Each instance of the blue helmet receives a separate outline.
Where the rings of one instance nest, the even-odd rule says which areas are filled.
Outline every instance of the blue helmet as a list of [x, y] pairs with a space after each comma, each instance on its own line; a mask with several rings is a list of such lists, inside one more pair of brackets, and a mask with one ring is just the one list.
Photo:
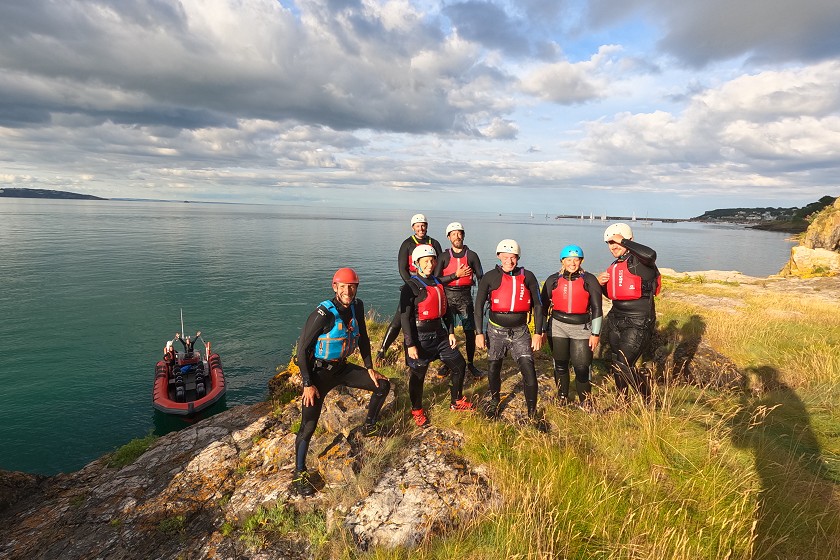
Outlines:
[[582, 259], [584, 258], [584, 253], [582, 248], [576, 245], [567, 245], [561, 250], [560, 257], [561, 260], [565, 258], [572, 257], [576, 257]]

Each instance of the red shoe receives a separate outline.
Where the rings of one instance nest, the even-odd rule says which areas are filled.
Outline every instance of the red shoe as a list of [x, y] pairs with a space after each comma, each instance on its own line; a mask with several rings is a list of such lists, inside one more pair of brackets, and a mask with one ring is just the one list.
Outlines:
[[411, 410], [412, 415], [415, 423], [418, 427], [424, 427], [428, 425], [429, 421], [422, 408], [418, 410]]
[[466, 398], [467, 397], [463, 397], [450, 405], [450, 410], [465, 411], [471, 411], [475, 410], [475, 405]]

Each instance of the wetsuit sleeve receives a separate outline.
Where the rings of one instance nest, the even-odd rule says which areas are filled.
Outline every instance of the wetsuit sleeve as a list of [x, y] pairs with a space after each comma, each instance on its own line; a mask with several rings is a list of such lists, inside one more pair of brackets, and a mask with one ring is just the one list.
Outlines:
[[636, 242], [629, 239], [623, 239], [620, 244], [629, 250], [637, 259], [642, 265], [649, 267], [654, 267], [657, 256], [656, 252], [651, 248]]
[[478, 285], [476, 297], [474, 305], [474, 319], [475, 329], [477, 334], [483, 334], [484, 330], [484, 320], [485, 306], [488, 300], [491, 289], [490, 285], [493, 278], [492, 272], [484, 276]]
[[408, 282], [402, 286], [400, 294], [400, 300], [399, 304], [401, 319], [401, 324], [406, 346], [416, 346], [418, 340], [416, 322], [416, 302], [418, 291], [413, 282]]
[[540, 295], [543, 306], [543, 319], [546, 320], [551, 308], [551, 293], [556, 286], [559, 277], [559, 273], [554, 273], [548, 277], [542, 286]]
[[398, 270], [401, 277], [404, 282], [409, 282], [411, 275], [408, 264], [408, 260], [410, 256], [410, 253], [413, 249], [414, 244], [409, 237], [402, 243], [398, 252]]
[[300, 369], [301, 377], [305, 387], [311, 385], [311, 373], [314, 362], [314, 348], [318, 337], [332, 329], [335, 319], [331, 312], [320, 305], [310, 315], [303, 328], [297, 344], [297, 363]]
[[589, 302], [591, 322], [591, 331], [593, 335], [600, 335], [603, 315], [602, 298], [602, 288], [597, 279], [591, 272], [584, 275], [585, 286], [589, 294]]
[[435, 250], [439, 259], [443, 252], [443, 251], [441, 246], [439, 242], [431, 237], [431, 244], [432, 246]]
[[483, 271], [479, 256], [475, 252], [470, 250], [468, 254], [468, 265], [472, 268], [474, 276], [475, 276], [476, 282], [480, 282], [484, 274]]
[[373, 369], [373, 363], [371, 353], [369, 336], [366, 325], [364, 306], [363, 302], [357, 299], [355, 303], [355, 314], [359, 327], [359, 337], [358, 348], [364, 364], [367, 369]]
[[535, 334], [542, 334], [544, 327], [544, 314], [540, 291], [540, 286], [534, 274], [530, 271], [526, 271], [525, 280], [526, 285], [530, 291], [532, 300]]

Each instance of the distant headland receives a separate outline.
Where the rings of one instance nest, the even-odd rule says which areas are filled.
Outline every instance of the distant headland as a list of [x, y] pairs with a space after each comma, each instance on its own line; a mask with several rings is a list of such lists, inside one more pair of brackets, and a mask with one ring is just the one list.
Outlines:
[[736, 208], [720, 209], [708, 211], [701, 215], [690, 219], [697, 222], [747, 224], [754, 229], [792, 233], [801, 233], [807, 230], [811, 217], [835, 202], [836, 197], [824, 196], [817, 201], [800, 208], [796, 207], [786, 208]]
[[19, 198], [56, 199], [100, 200], [107, 200], [107, 199], [95, 196], [63, 191], [50, 190], [46, 189], [12, 188], [0, 188], [0, 197]]

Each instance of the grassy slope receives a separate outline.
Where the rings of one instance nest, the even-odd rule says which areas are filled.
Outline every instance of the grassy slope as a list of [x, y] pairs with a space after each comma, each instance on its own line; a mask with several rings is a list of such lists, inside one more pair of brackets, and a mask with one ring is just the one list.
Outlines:
[[[720, 392], [682, 385], [658, 388], [660, 406], [651, 411], [638, 405], [623, 410], [590, 415], [545, 404], [547, 418], [555, 429], [548, 434], [479, 418], [451, 415], [445, 408], [444, 385], [438, 386], [434, 411], [436, 424], [464, 432], [468, 459], [488, 466], [503, 503], [481, 518], [465, 520], [453, 533], [429, 541], [417, 550], [357, 552], [348, 535], [338, 532], [326, 539], [317, 556], [325, 558], [678, 558], [831, 558], [840, 555], [840, 358], [840, 304], [802, 301], [801, 297], [753, 292], [729, 285], [689, 285], [670, 282], [659, 301], [660, 324], [701, 326], [705, 340], [748, 372], [744, 392]], [[613, 387], [600, 362], [595, 365], [595, 398], [604, 409], [613, 404]], [[720, 306], [699, 305], [685, 295], [729, 298]], [[404, 387], [398, 386], [398, 411], [406, 408]], [[550, 362], [544, 354], [537, 370], [548, 374]], [[399, 436], [387, 448], [387, 454], [399, 454]], [[384, 373], [402, 380], [402, 369], [390, 369]], [[381, 325], [371, 328], [374, 340], [381, 338]], [[473, 386], [469, 393], [486, 390], [486, 382]], [[385, 422], [406, 424], [399, 414]]]

